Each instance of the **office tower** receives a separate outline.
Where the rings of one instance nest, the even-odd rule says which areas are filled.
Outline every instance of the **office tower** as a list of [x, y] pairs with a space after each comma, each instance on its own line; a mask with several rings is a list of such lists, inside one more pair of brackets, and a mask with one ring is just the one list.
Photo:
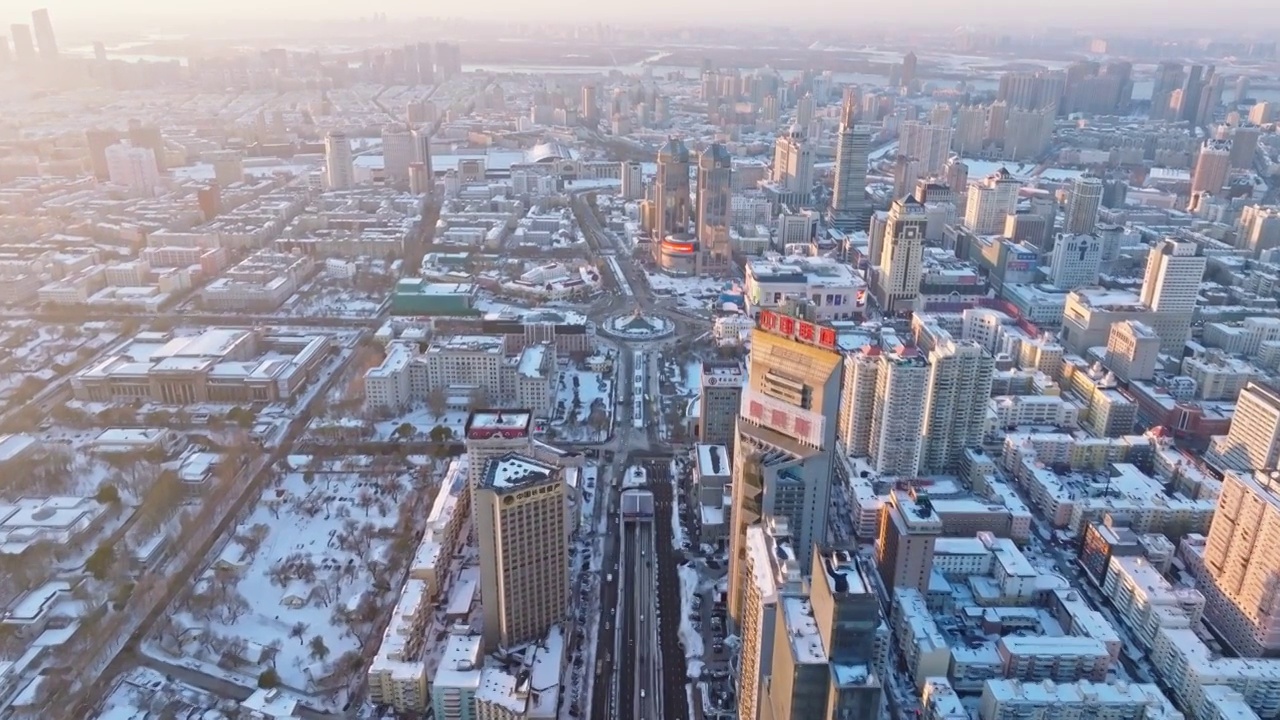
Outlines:
[[110, 176], [106, 155], [106, 151], [108, 147], [117, 143], [121, 140], [121, 134], [114, 130], [91, 129], [86, 131], [86, 138], [93, 175], [99, 179], [107, 180]]
[[[513, 453], [523, 455], [532, 455], [532, 412], [520, 409], [484, 409], [471, 412], [464, 427], [464, 439], [468, 462], [468, 480], [471, 498], [475, 495], [485, 471], [488, 460]], [[472, 503], [473, 521], [475, 507]]]
[[1185, 77], [1183, 66], [1179, 62], [1165, 61], [1158, 64], [1156, 68], [1151, 103], [1151, 118], [1158, 120], [1170, 119], [1170, 110], [1172, 106], [1174, 92], [1181, 89]]
[[881, 716], [882, 689], [875, 667], [876, 632], [881, 620], [874, 592], [849, 551], [816, 551], [810, 593], [782, 593], [776, 602], [780, 610], [774, 630], [773, 655], [766, 692], [767, 713], [760, 714], [773, 720], [878, 720]]
[[1104, 188], [1101, 179], [1087, 175], [1075, 179], [1070, 188], [1066, 205], [1063, 232], [1069, 234], [1085, 234], [1092, 233], [1096, 226]]
[[128, 124], [127, 137], [129, 141], [134, 147], [147, 148], [151, 149], [154, 154], [157, 168], [160, 172], [165, 172], [167, 168], [167, 152], [161, 129], [152, 125], [145, 125], [137, 120], [130, 120]]
[[937, 125], [916, 121], [906, 121], [901, 125], [899, 140], [899, 150], [901, 154], [919, 161], [919, 175], [935, 175], [941, 172], [949, 156], [953, 131], [950, 126]]
[[1103, 181], [1103, 193], [1101, 203], [1102, 207], [1110, 209], [1116, 209], [1124, 207], [1127, 203], [1128, 183], [1123, 179], [1108, 179]]
[[1238, 396], [1235, 409], [1227, 435], [1215, 437], [1209, 455], [1220, 467], [1245, 472], [1256, 470], [1271, 473], [1280, 465], [1280, 394], [1274, 387], [1255, 382], [1249, 382]]
[[729, 233], [732, 191], [732, 160], [725, 146], [719, 143], [712, 143], [699, 155], [695, 204], [696, 228], [695, 232], [705, 268], [709, 270], [723, 271], [728, 269], [732, 254]]
[[559, 468], [535, 460], [525, 455], [511, 453], [487, 460], [475, 497], [477, 534], [479, 545], [484, 646], [489, 650], [512, 647], [542, 639], [550, 627], [565, 616], [568, 599], [568, 541], [565, 484]]
[[1149, 250], [1141, 294], [1142, 302], [1158, 314], [1151, 322], [1162, 341], [1162, 350], [1180, 353], [1187, 340], [1207, 262], [1205, 257], [1197, 255], [1198, 247], [1194, 242], [1180, 242], [1166, 237]]
[[902, 64], [900, 78], [901, 84], [904, 88], [911, 89], [917, 77], [917, 57], [913, 51], [909, 51], [904, 57]]
[[922, 399], [927, 397], [930, 370], [925, 360], [916, 347], [900, 346], [884, 349], [875, 356], [874, 394], [868, 403], [866, 398], [858, 398], [872, 408], [866, 446], [866, 453], [876, 470], [884, 474], [907, 477], [915, 474], [921, 459], [924, 422], [924, 405]]
[[36, 41], [41, 58], [47, 61], [57, 60], [59, 53], [54, 32], [48, 9], [39, 9], [32, 12], [32, 22]]
[[893, 180], [892, 191], [892, 197], [900, 197], [908, 195], [919, 179], [921, 163], [915, 158], [902, 154], [895, 155], [892, 176]]
[[1016, 212], [1006, 216], [1004, 228], [1001, 234], [1017, 243], [1027, 243], [1039, 249], [1045, 243], [1044, 218], [1029, 212]]
[[351, 146], [345, 133], [338, 131], [331, 131], [326, 137], [325, 147], [326, 151], [326, 187], [330, 190], [340, 190], [349, 189], [354, 186], [354, 167]]
[[1232, 148], [1230, 140], [1219, 140], [1207, 139], [1201, 146], [1192, 177], [1191, 192], [1192, 196], [1206, 192], [1216, 196], [1220, 195], [1230, 175]]
[[747, 378], [737, 425], [730, 521], [729, 615], [740, 623], [744, 585], [751, 580], [744, 573], [746, 528], [768, 516], [787, 516], [800, 563], [807, 564], [814, 543], [826, 537], [840, 394], [842, 357], [835, 343], [835, 329], [805, 319], [811, 309], [802, 301], [784, 303], [781, 312], [761, 311], [752, 335]]
[[122, 141], [106, 148], [105, 155], [109, 178], [112, 183], [127, 187], [144, 196], [153, 196], [160, 183], [160, 178], [154, 153], [150, 148], [133, 146]]
[[1097, 285], [1103, 253], [1102, 242], [1096, 234], [1070, 234], [1064, 233], [1057, 236], [1052, 248], [1048, 280], [1054, 287], [1066, 291], [1073, 290], [1080, 287]]
[[762, 692], [772, 673], [774, 641], [778, 619], [778, 598], [783, 593], [797, 593], [803, 590], [804, 579], [803, 568], [797, 561], [786, 518], [771, 517], [747, 528], [743, 563], [747, 581], [744, 585], [743, 609], [738, 627], [742, 641], [738, 709], [740, 718], [761, 718], [761, 703], [769, 700]]
[[1151, 327], [1139, 321], [1125, 320], [1112, 325], [1108, 337], [1106, 348], [1105, 365], [1119, 379], [1125, 382], [1137, 380], [1149, 380], [1154, 377], [1160, 350], [1160, 339]]
[[815, 103], [812, 93], [807, 93], [797, 102], [796, 122], [806, 133], [809, 133], [813, 122]]
[[989, 235], [998, 233], [1002, 229], [1007, 216], [1015, 212], [1021, 183], [1002, 167], [998, 172], [982, 180], [969, 181], [966, 199], [966, 209], [963, 223], [965, 227], [977, 234]]
[[891, 595], [896, 588], [912, 588], [925, 593], [928, 587], [936, 539], [942, 534], [942, 522], [927, 495], [913, 490], [892, 490], [881, 510], [878, 539], [875, 548], [876, 566], [886, 589]]
[[1056, 234], [1056, 228], [1058, 205], [1057, 200], [1050, 196], [1040, 196], [1030, 198], [1029, 209], [1032, 214], [1039, 216], [1044, 220], [1045, 237], [1038, 245], [1043, 252], [1051, 251], [1054, 238]]
[[968, 165], [956, 157], [949, 159], [943, 173], [947, 185], [952, 191], [957, 198], [961, 197], [966, 191], [968, 185], [969, 169]]
[[[1276, 459], [1274, 455], [1262, 471], [1226, 472], [1203, 552], [1203, 566], [1196, 580], [1206, 596], [1205, 615], [1235, 652], [1245, 657], [1273, 657], [1280, 648], [1280, 608], [1275, 601], [1275, 579], [1280, 573], [1280, 497], [1274, 472]], [[1269, 404], [1280, 399], [1267, 390]], [[1249, 388], [1261, 388], [1250, 383]]]
[[889, 217], [877, 270], [874, 275], [876, 296], [882, 313], [895, 314], [913, 311], [918, 298], [923, 260], [923, 244], [927, 222], [927, 218], [924, 206], [913, 198], [907, 196], [895, 201], [889, 212]]
[[581, 115], [583, 122], [588, 128], [597, 129], [600, 118], [598, 92], [597, 86], [593, 84], [587, 84], [582, 87], [581, 102]]
[[1055, 116], [1052, 108], [1026, 110], [1014, 108], [1009, 110], [1005, 123], [1002, 151], [1002, 158], [1014, 161], [1029, 161], [1038, 160], [1048, 149], [1054, 126]]
[[413, 130], [412, 139], [414, 151], [413, 156], [414, 162], [422, 164], [428, 183], [433, 182], [434, 174], [431, 146], [431, 131], [430, 126], [425, 125]]
[[1229, 137], [1231, 144], [1231, 157], [1230, 162], [1231, 168], [1245, 170], [1253, 168], [1262, 129], [1252, 124], [1241, 124], [1231, 129]]
[[952, 473], [957, 471], [963, 450], [980, 446], [994, 372], [994, 358], [979, 344], [973, 341], [949, 339], [931, 350], [928, 357], [930, 375], [925, 404], [925, 422], [920, 474]]
[[774, 161], [771, 180], [784, 188], [786, 192], [801, 196], [802, 202], [806, 202], [812, 190], [814, 161], [811, 146], [807, 141], [804, 129], [797, 124], [791, 127], [787, 133], [778, 137], [775, 143]]
[[1238, 105], [1242, 104], [1248, 99], [1249, 85], [1249, 76], [1242, 75], [1237, 78], [1234, 88], [1233, 104]]
[[409, 179], [409, 166], [413, 163], [418, 161], [413, 133], [405, 126], [389, 126], [382, 129], [381, 134], [385, 176], [388, 183], [397, 185], [407, 183]]
[[1204, 67], [1194, 63], [1189, 69], [1182, 86], [1181, 101], [1178, 114], [1174, 119], [1192, 122], [1196, 121], [1196, 116], [1200, 103], [1200, 98], [1204, 88]]
[[690, 153], [684, 143], [676, 138], [671, 138], [658, 152], [656, 176], [654, 182], [654, 226], [655, 248], [667, 237], [688, 233], [693, 214], [690, 193]]
[[1225, 78], [1222, 74], [1213, 72], [1212, 66], [1210, 66], [1210, 76], [1203, 86], [1198, 100], [1198, 104], [1193, 122], [1195, 126], [1205, 126], [1214, 119], [1217, 109], [1221, 104], [1222, 95], [1224, 91]]
[[961, 156], [972, 155], [981, 151], [986, 138], [986, 108], [976, 106], [963, 106], [959, 109], [957, 119], [955, 131], [952, 138], [952, 149]]
[[621, 192], [624, 200], [638, 200], [644, 198], [643, 168], [641, 163], [634, 161], [623, 161], [621, 165]]
[[732, 450], [735, 442], [736, 422], [740, 407], [743, 387], [747, 373], [739, 361], [709, 360], [702, 363], [700, 382], [699, 425], [699, 439], [702, 443], [720, 445]]
[[866, 195], [866, 182], [872, 127], [855, 124], [856, 104], [852, 98], [847, 97], [843, 106], [837, 141], [832, 200], [829, 216], [830, 223], [843, 231], [849, 232], [861, 230], [867, 226], [871, 207]]
[[20, 64], [30, 64], [37, 59], [36, 49], [29, 26], [22, 24], [13, 24], [10, 29], [10, 35], [12, 40], [15, 60]]

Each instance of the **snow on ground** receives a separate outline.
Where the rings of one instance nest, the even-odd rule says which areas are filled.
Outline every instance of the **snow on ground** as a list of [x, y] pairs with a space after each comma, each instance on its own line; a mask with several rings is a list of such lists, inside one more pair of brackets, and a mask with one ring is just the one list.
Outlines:
[[[39, 324], [34, 321], [5, 318], [5, 328], [0, 329], [0, 346], [6, 349], [4, 357], [0, 359], [0, 403], [20, 402], [75, 366], [87, 361], [119, 338], [120, 324], [108, 322], [88, 322], [78, 325]], [[27, 386], [24, 392], [18, 392], [23, 385]]]
[[656, 272], [650, 272], [646, 270], [645, 273], [650, 287], [655, 295], [669, 297], [675, 300], [679, 308], [707, 312], [711, 302], [717, 298], [725, 284], [725, 280], [699, 277], [675, 277]]
[[139, 667], [125, 672], [110, 690], [94, 720], [134, 720], [145, 717], [187, 717], [214, 720], [235, 716], [236, 701], [220, 699], [203, 691], [170, 679], [155, 670]]
[[687, 677], [692, 680], [699, 679], [702, 675], [704, 664], [701, 660], [692, 659], [687, 661]]
[[680, 599], [681, 615], [678, 633], [679, 641], [685, 652], [686, 660], [701, 659], [704, 652], [703, 642], [700, 633], [693, 628], [692, 623], [689, 617], [693, 610], [693, 597], [698, 593], [699, 581], [698, 574], [695, 568], [690, 565], [684, 564], [677, 567], [680, 581]]
[[449, 411], [439, 417], [426, 408], [419, 408], [385, 421], [373, 422], [374, 434], [374, 439], [380, 441], [390, 440], [399, 427], [406, 422], [415, 427], [415, 433], [427, 438], [433, 428], [440, 424], [450, 429], [456, 438], [461, 438], [469, 412], [463, 411]]
[[683, 550], [687, 541], [686, 532], [681, 522], [680, 509], [680, 499], [682, 494], [679, 486], [680, 468], [673, 459], [670, 465], [670, 473], [674, 497], [671, 506], [671, 521], [673, 533], [671, 541], [673, 549], [678, 552]]
[[[359, 650], [357, 639], [346, 629], [341, 608], [355, 608], [372, 587], [375, 571], [386, 562], [399, 505], [411, 480], [407, 473], [372, 477], [359, 471], [366, 458], [347, 458], [313, 463], [308, 456], [290, 456], [290, 466], [263, 495], [261, 502], [241, 521], [216, 560], [198, 579], [191, 594], [173, 615], [177, 639], [166, 638], [161, 630], [161, 645], [207, 662], [216, 662], [221, 654], [211, 651], [218, 638], [244, 640], [245, 673], [256, 683], [261, 648], [279, 642], [274, 665], [284, 685], [305, 692], [328, 674], [334, 661], [345, 653]], [[326, 651], [319, 650], [313, 638], [320, 638]]]
[[682, 384], [681, 393], [687, 396], [696, 396], [700, 394], [700, 389], [702, 366], [702, 361], [697, 359], [687, 360], [683, 367]]
[[552, 424], [556, 429], [556, 439], [572, 441], [597, 442], [606, 438], [612, 425], [615, 405], [612, 379], [601, 373], [587, 370], [567, 369], [559, 372], [556, 384], [556, 407]]

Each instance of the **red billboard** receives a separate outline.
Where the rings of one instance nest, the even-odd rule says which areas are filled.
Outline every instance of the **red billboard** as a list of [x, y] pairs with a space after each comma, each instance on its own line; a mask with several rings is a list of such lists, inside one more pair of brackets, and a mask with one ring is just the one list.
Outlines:
[[836, 350], [837, 334], [834, 328], [798, 319], [788, 315], [783, 315], [770, 310], [761, 310], [757, 319], [758, 328], [784, 337], [827, 350]]

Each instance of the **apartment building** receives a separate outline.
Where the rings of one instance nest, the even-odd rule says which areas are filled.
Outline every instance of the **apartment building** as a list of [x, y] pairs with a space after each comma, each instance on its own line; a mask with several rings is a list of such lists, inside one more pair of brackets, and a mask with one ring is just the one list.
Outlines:
[[305, 255], [259, 250], [228, 269], [225, 273], [208, 284], [200, 292], [201, 307], [221, 311], [250, 311], [267, 312], [275, 310], [297, 291], [303, 284], [315, 274], [317, 268], [313, 258]]

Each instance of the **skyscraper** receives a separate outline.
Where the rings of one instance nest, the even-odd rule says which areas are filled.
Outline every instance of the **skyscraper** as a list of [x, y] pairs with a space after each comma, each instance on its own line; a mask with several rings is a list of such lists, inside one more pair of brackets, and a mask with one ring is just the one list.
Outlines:
[[952, 149], [962, 156], [970, 156], [981, 151], [986, 138], [986, 109], [980, 106], [961, 106], [958, 112], [956, 126], [952, 139]]
[[868, 169], [868, 158], [872, 131], [869, 126], [855, 124], [856, 112], [856, 96], [846, 95], [838, 134], [832, 200], [829, 216], [830, 223], [845, 232], [857, 231], [866, 228], [870, 213], [870, 204], [866, 196], [866, 180]]
[[326, 187], [331, 190], [339, 190], [348, 189], [355, 185], [353, 159], [350, 143], [345, 133], [338, 131], [331, 131], [326, 137], [325, 147], [326, 151]]
[[29, 26], [24, 24], [15, 24], [10, 26], [10, 34], [13, 44], [14, 57], [18, 64], [30, 64], [37, 59], [36, 49]]
[[744, 571], [749, 582], [744, 583], [744, 599], [738, 627], [742, 640], [738, 711], [738, 718], [755, 720], [761, 717], [761, 702], [767, 702], [769, 698], [761, 693], [772, 673], [774, 636], [778, 622], [778, 598], [783, 593], [797, 593], [803, 590], [804, 568], [798, 563], [786, 518], [765, 518], [764, 522], [746, 528]]
[[1052, 135], [1055, 119], [1054, 107], [1033, 110], [1013, 109], [1009, 110], [1005, 124], [1002, 149], [1002, 158], [1014, 161], [1030, 161], [1039, 159], [1048, 148]]
[[418, 161], [413, 134], [407, 127], [397, 125], [384, 127], [381, 132], [382, 150], [386, 180], [392, 184], [407, 184], [409, 177], [409, 168], [411, 164]]
[[926, 397], [929, 385], [929, 367], [917, 348], [908, 345], [884, 349], [876, 355], [874, 395], [871, 402], [862, 401], [872, 408], [868, 432], [867, 453], [876, 470], [887, 475], [914, 476], [921, 460], [924, 419], [924, 403], [920, 400]]
[[1202, 145], [1198, 154], [1192, 179], [1191, 190], [1193, 198], [1199, 193], [1207, 192], [1215, 196], [1220, 195], [1230, 175], [1232, 150], [1231, 140], [1206, 139]]
[[58, 58], [59, 52], [48, 9], [37, 9], [32, 14], [32, 18], [35, 36], [41, 58], [47, 61], [52, 61]]
[[745, 370], [737, 360], [708, 360], [703, 362], [700, 379], [699, 426], [699, 439], [702, 443], [723, 445], [732, 451], [735, 441], [736, 421], [740, 406], [743, 386], [746, 376]]
[[[532, 414], [529, 410], [513, 409], [484, 409], [471, 412], [464, 426], [464, 440], [468, 461], [468, 495], [473, 498], [480, 484], [490, 459], [513, 453], [523, 455], [532, 454]], [[471, 507], [474, 521], [475, 504], [473, 499]]]
[[778, 137], [776, 141], [772, 174], [772, 180], [783, 188], [787, 193], [799, 196], [801, 203], [807, 203], [813, 184], [813, 161], [812, 147], [808, 144], [804, 128], [795, 123], [785, 134]]
[[732, 256], [729, 233], [732, 191], [732, 159], [724, 145], [712, 142], [700, 155], [698, 162], [696, 196], [696, 234], [703, 260], [703, 269], [709, 271], [724, 271], [728, 269]]
[[942, 522], [927, 496], [914, 490], [893, 490], [881, 510], [878, 541], [875, 546], [875, 563], [885, 587], [891, 595], [895, 588], [904, 587], [925, 591], [928, 586], [936, 540], [942, 533]]
[[1264, 471], [1226, 471], [1202, 556], [1203, 565], [1191, 564], [1197, 572], [1197, 585], [1206, 597], [1205, 615], [1235, 652], [1244, 657], [1274, 656], [1280, 649], [1280, 608], [1275, 601], [1275, 579], [1280, 573], [1280, 483], [1274, 476], [1274, 458]]
[[807, 93], [797, 101], [796, 122], [808, 134], [813, 123], [815, 101], [811, 93]]
[[412, 140], [414, 149], [413, 162], [422, 163], [428, 183], [433, 182], [434, 173], [431, 146], [431, 130], [429, 125], [425, 125], [412, 130]]
[[1104, 188], [1102, 180], [1088, 175], [1074, 179], [1068, 194], [1063, 229], [1065, 233], [1078, 235], [1092, 233], [1096, 226]]
[[1269, 472], [1280, 466], [1280, 393], [1270, 386], [1251, 382], [1240, 392], [1227, 436], [1216, 437], [1209, 455], [1220, 467], [1246, 472], [1256, 470]]
[[130, 120], [128, 124], [127, 136], [130, 143], [136, 147], [143, 147], [151, 149], [154, 154], [157, 167], [160, 172], [164, 172], [168, 169], [167, 160], [167, 150], [161, 129], [157, 126], [144, 124], [138, 120]]
[[633, 161], [623, 161], [621, 165], [621, 190], [623, 198], [627, 200], [638, 200], [644, 198], [643, 168], [641, 163]]
[[1157, 313], [1152, 320], [1153, 327], [1162, 340], [1162, 351], [1180, 353], [1187, 340], [1207, 262], [1205, 257], [1198, 255], [1198, 246], [1192, 242], [1181, 242], [1166, 237], [1149, 250], [1141, 293], [1142, 302]]
[[829, 506], [840, 394], [842, 356], [836, 346], [834, 328], [807, 320], [808, 309], [803, 303], [785, 304], [782, 312], [762, 311], [753, 330], [747, 380], [738, 420], [733, 473], [733, 501], [730, 521], [729, 615], [739, 623], [745, 584], [751, 581], [744, 571], [746, 528], [769, 516], [786, 516], [789, 520], [799, 560], [806, 565], [814, 543], [825, 538]]
[[1151, 118], [1161, 120], [1170, 118], [1174, 92], [1181, 89], [1185, 77], [1183, 67], [1181, 63], [1170, 61], [1165, 61], [1158, 64], [1155, 73], [1151, 104]]
[[543, 638], [550, 626], [566, 616], [568, 597], [568, 540], [565, 486], [560, 469], [525, 456], [514, 453], [488, 459], [476, 495], [476, 528], [479, 544], [484, 646], [490, 650], [513, 647]]
[[598, 92], [598, 87], [594, 84], [586, 84], [582, 87], [581, 100], [581, 114], [584, 125], [591, 129], [597, 129], [600, 118]]
[[983, 426], [991, 393], [995, 359], [979, 344], [971, 340], [949, 339], [931, 350], [928, 357], [930, 375], [925, 404], [925, 422], [920, 474], [933, 474], [957, 471], [963, 450], [981, 445]]
[[1149, 380], [1153, 378], [1157, 367], [1161, 341], [1152, 328], [1138, 321], [1126, 320], [1113, 325], [1109, 333], [1106, 347], [1105, 366], [1124, 382], [1135, 380]]
[[1093, 234], [1071, 234], [1063, 233], [1056, 237], [1051, 254], [1050, 263], [1049, 281], [1054, 287], [1066, 291], [1097, 284], [1103, 253], [1102, 243], [1098, 236]]
[[1003, 166], [998, 172], [981, 180], [970, 181], [966, 198], [966, 208], [963, 225], [976, 234], [994, 234], [1000, 232], [1004, 225], [1006, 217], [1016, 211], [1019, 190], [1022, 183], [1012, 176]]
[[917, 77], [917, 57], [913, 51], [908, 51], [903, 59], [900, 78], [902, 86], [910, 91]]
[[110, 176], [106, 155], [106, 148], [120, 141], [122, 135], [117, 131], [113, 130], [91, 129], [86, 131], [86, 138], [92, 170], [96, 178], [104, 180]]
[[919, 175], [935, 175], [941, 172], [950, 154], [953, 129], [948, 125], [933, 124], [917, 121], [905, 121], [900, 131], [899, 148], [900, 153], [919, 161]]
[[875, 279], [874, 289], [881, 311], [887, 314], [895, 314], [913, 310], [919, 295], [923, 258], [923, 244], [927, 222], [925, 206], [909, 196], [894, 201], [890, 211], [878, 267], [874, 275]]
[[659, 242], [667, 236], [688, 233], [693, 213], [690, 195], [690, 154], [684, 143], [676, 138], [672, 138], [660, 149], [657, 160], [657, 172], [654, 183], [655, 221], [655, 238]]
[[987, 126], [987, 139], [994, 142], [1003, 142], [1006, 133], [1006, 129], [1009, 106], [1003, 101], [995, 101], [989, 108], [989, 112]]

